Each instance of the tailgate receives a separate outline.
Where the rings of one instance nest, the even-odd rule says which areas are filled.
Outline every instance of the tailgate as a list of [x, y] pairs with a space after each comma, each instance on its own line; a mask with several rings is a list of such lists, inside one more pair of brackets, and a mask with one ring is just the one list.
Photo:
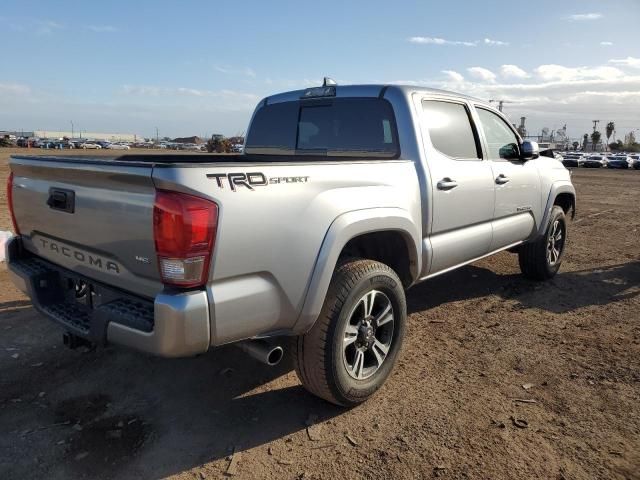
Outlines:
[[123, 162], [37, 157], [13, 157], [9, 163], [14, 176], [13, 202], [15, 216], [26, 249], [54, 263], [90, 278], [143, 296], [154, 297], [162, 288], [157, 265], [153, 235], [153, 210], [155, 191], [151, 177], [153, 165], [141, 163], [128, 165]]

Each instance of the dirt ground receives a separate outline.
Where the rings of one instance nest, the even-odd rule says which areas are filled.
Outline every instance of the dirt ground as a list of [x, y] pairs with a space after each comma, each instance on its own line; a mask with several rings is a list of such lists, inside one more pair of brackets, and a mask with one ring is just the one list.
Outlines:
[[[401, 360], [385, 387], [366, 404], [347, 411], [308, 395], [298, 382], [288, 358], [276, 368], [264, 367], [231, 346], [192, 359], [164, 360], [116, 348], [72, 352], [61, 345], [61, 330], [32, 310], [29, 301], [9, 283], [5, 266], [0, 267], [0, 479], [223, 478], [235, 472], [233, 478], [304, 479], [383, 479], [416, 478], [479, 479], [640, 479], [640, 171], [575, 170], [573, 178], [578, 192], [578, 215], [569, 230], [568, 250], [559, 276], [547, 283], [533, 283], [520, 277], [515, 254], [504, 253], [416, 286], [408, 292], [409, 326]], [[9, 229], [4, 190], [0, 197], [0, 230]], [[9, 149], [0, 150], [0, 177], [6, 177]]]

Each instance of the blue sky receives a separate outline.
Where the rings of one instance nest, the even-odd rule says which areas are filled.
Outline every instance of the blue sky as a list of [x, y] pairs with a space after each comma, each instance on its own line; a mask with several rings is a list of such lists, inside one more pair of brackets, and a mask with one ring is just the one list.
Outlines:
[[0, 129], [69, 129], [71, 120], [85, 131], [130, 132], [151, 137], [157, 126], [161, 135], [210, 134], [215, 131], [230, 135], [244, 131], [255, 102], [271, 93], [318, 84], [326, 74], [343, 83], [406, 83], [445, 88], [485, 98], [501, 98], [513, 101], [504, 108], [513, 121], [526, 114], [531, 133], [545, 126], [554, 129], [566, 123], [571, 136], [578, 136], [590, 129], [590, 119], [615, 120], [622, 130], [640, 127], [640, 0], [535, 1], [536, 9], [520, 1], [401, 0], [335, 1], [312, 2], [294, 1], [108, 1], [4, 0], [0, 15], [0, 43], [6, 50], [0, 69]]

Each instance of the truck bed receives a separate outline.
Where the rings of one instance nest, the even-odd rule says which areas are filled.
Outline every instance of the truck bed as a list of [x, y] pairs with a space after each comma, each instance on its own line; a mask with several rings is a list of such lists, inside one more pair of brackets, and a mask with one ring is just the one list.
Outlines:
[[12, 158], [34, 161], [91, 164], [108, 164], [133, 166], [138, 165], [146, 166], [153, 165], [182, 165], [189, 164], [198, 165], [227, 163], [250, 162], [256, 160], [242, 154], [119, 154], [114, 156], [94, 155], [76, 155], [72, 156], [56, 155], [12, 155]]

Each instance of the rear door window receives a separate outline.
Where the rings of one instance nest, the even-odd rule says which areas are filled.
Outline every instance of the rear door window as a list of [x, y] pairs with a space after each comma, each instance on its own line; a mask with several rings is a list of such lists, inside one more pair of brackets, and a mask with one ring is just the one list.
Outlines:
[[463, 104], [437, 100], [426, 100], [422, 101], [423, 109], [423, 118], [433, 146], [442, 153], [454, 159], [463, 160], [473, 159], [477, 160], [482, 158], [477, 135], [472, 126], [470, 115], [467, 107]]
[[397, 158], [400, 152], [398, 143], [395, 119], [391, 105], [385, 100], [374, 98], [335, 98], [331, 99], [277, 103], [260, 108], [256, 113], [247, 138], [245, 150], [247, 154], [262, 155], [305, 155], [327, 157]]

